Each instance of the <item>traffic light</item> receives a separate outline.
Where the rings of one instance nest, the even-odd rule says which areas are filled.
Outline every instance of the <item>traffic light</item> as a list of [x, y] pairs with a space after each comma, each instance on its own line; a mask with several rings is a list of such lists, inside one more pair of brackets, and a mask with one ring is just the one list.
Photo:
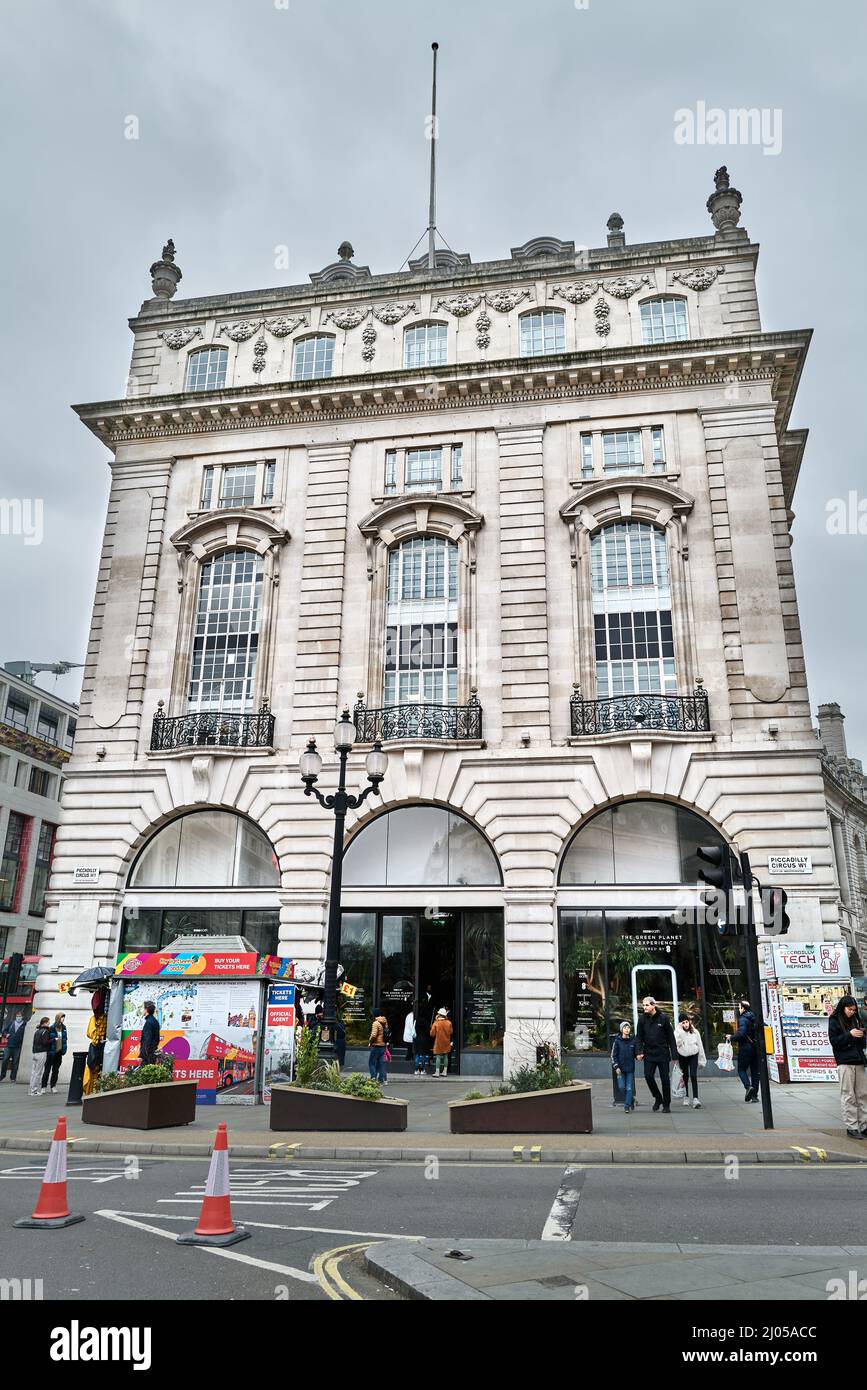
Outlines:
[[788, 933], [790, 922], [786, 909], [788, 895], [785, 889], [780, 887], [762, 889], [762, 907], [764, 930], [767, 935], [783, 935]]
[[4, 992], [8, 995], [15, 995], [19, 987], [20, 975], [24, 957], [21, 952], [12, 952], [4, 966], [5, 975]]
[[699, 846], [696, 853], [700, 863], [698, 877], [715, 891], [704, 896], [705, 905], [713, 910], [714, 915], [710, 920], [715, 921], [719, 935], [736, 935], [738, 928], [732, 893], [733, 877], [733, 864], [731, 852], [726, 845]]

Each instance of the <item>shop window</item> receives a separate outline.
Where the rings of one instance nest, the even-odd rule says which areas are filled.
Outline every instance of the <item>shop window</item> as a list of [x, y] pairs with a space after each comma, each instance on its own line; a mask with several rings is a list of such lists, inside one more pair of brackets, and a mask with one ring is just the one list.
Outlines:
[[357, 835], [344, 854], [343, 881], [346, 886], [378, 885], [389, 886], [439, 886], [500, 885], [499, 866], [493, 851], [479, 831], [463, 817], [437, 806], [416, 806], [398, 809], [379, 817]]
[[704, 844], [725, 844], [719, 834], [700, 817], [684, 808], [665, 802], [646, 799], [620, 803], [599, 813], [577, 832], [565, 854], [560, 873], [560, 884], [694, 884], [698, 882], [698, 846]]
[[250, 823], [228, 812], [200, 811], [178, 818], [154, 836], [137, 860], [130, 877], [130, 887], [198, 887], [207, 888], [279, 886], [279, 870], [272, 846], [263, 833]]
[[462, 1049], [502, 1049], [505, 1029], [504, 967], [504, 934], [502, 913], [482, 910], [472, 910], [463, 913], [463, 1024]]
[[367, 1047], [373, 1008], [379, 1001], [373, 1000], [374, 972], [376, 953], [376, 914], [371, 912], [347, 912], [342, 915], [340, 958], [345, 970], [345, 979], [356, 988], [355, 996], [347, 999], [341, 1011], [346, 1033], [347, 1046]]

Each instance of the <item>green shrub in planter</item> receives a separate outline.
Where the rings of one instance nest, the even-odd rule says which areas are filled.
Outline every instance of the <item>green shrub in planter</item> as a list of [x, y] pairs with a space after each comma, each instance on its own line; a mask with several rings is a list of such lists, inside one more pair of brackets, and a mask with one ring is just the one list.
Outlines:
[[338, 1088], [341, 1093], [363, 1099], [372, 1100], [380, 1100], [384, 1096], [381, 1086], [371, 1078], [359, 1073], [351, 1073], [340, 1080]]
[[93, 1092], [98, 1094], [141, 1086], [166, 1083], [173, 1079], [173, 1060], [169, 1054], [160, 1053], [155, 1063], [142, 1065], [123, 1072], [103, 1073], [97, 1080]]

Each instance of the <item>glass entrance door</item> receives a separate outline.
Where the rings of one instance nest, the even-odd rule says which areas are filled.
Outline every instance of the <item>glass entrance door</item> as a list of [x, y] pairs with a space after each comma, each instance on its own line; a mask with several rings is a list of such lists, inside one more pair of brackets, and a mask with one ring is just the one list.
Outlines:
[[448, 1009], [453, 1029], [454, 1050], [449, 1065], [449, 1071], [460, 1071], [460, 1025], [462, 1002], [459, 992], [462, 976], [459, 966], [460, 916], [456, 913], [447, 913], [436, 917], [420, 916], [419, 921], [418, 979], [417, 997], [431, 993], [434, 1013], [441, 1007]]

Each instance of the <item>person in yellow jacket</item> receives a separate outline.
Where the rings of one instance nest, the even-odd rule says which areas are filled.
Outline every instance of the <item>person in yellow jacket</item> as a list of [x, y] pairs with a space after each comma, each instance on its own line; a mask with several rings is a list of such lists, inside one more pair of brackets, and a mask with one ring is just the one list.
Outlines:
[[442, 1006], [437, 1012], [430, 1029], [430, 1035], [433, 1040], [434, 1076], [445, 1078], [448, 1067], [448, 1059], [452, 1048], [453, 1026], [448, 1017], [448, 1010]]

